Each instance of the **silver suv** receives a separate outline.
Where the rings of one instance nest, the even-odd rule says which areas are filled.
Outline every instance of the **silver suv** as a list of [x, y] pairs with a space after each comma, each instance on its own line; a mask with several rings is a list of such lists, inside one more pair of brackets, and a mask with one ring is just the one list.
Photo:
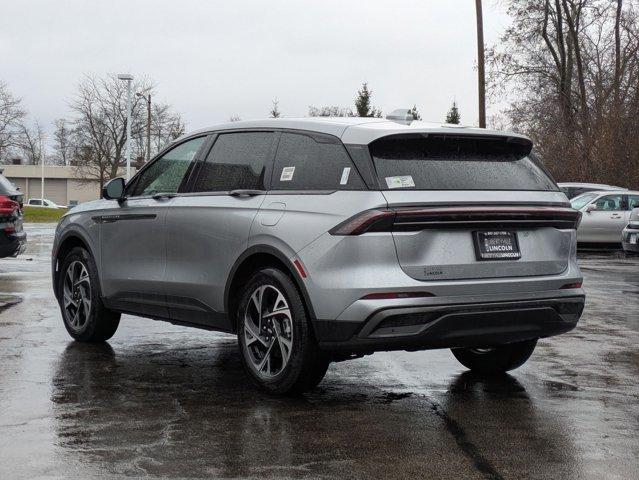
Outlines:
[[406, 125], [380, 119], [277, 119], [226, 124], [194, 133], [175, 141], [126, 184], [118, 178], [105, 185], [102, 200], [81, 204], [63, 217], [56, 231], [53, 253], [53, 284], [67, 331], [77, 341], [105, 341], [115, 333], [122, 312], [237, 335], [245, 370], [259, 386], [273, 393], [310, 390], [321, 381], [330, 362], [350, 359], [381, 350], [419, 350], [449, 347], [464, 366], [484, 373], [518, 368], [529, 358], [539, 338], [560, 334], [574, 328], [583, 310], [584, 293], [576, 260], [576, 229], [580, 216], [531, 152], [531, 140], [515, 134], [419, 123]]

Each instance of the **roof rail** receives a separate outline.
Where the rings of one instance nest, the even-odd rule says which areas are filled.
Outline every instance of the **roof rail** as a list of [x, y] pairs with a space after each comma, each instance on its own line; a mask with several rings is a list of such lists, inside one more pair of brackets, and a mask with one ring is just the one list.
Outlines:
[[409, 109], [396, 109], [387, 115], [386, 118], [387, 120], [402, 124], [409, 125], [415, 120], [412, 114]]

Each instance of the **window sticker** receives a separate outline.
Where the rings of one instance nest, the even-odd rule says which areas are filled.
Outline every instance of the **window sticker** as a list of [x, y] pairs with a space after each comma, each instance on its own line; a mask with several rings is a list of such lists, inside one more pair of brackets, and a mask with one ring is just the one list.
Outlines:
[[404, 175], [406, 176], [401, 176], [385, 177], [386, 182], [389, 189], [404, 188], [410, 188], [415, 187], [414, 181], [411, 175]]
[[340, 182], [340, 185], [346, 185], [348, 182], [349, 177], [351, 169], [351, 167], [345, 167], [343, 170]]
[[280, 177], [280, 181], [292, 181], [295, 169], [295, 167], [294, 166], [292, 167], [284, 167], [282, 170], [281, 176]]

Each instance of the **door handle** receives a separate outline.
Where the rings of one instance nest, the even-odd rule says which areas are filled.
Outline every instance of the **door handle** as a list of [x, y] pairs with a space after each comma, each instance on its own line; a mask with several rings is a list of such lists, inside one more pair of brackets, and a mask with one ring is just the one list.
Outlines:
[[151, 197], [155, 200], [167, 200], [175, 197], [177, 195], [174, 193], [165, 193], [159, 192], [155, 194]]
[[260, 195], [265, 194], [266, 192], [262, 190], [250, 189], [236, 189], [229, 192], [230, 197], [231, 196], [242, 197], [248, 197]]
[[621, 218], [621, 215], [617, 214], [612, 214], [610, 218], [617, 219]]

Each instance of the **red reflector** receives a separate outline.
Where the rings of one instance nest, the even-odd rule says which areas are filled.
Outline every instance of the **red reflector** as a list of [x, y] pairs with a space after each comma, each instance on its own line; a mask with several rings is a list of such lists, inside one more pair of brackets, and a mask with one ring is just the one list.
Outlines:
[[431, 293], [427, 292], [381, 292], [367, 295], [361, 298], [363, 300], [368, 300], [391, 299], [412, 298], [431, 297], [436, 296]]
[[298, 260], [300, 259], [297, 259], [293, 262], [299, 273], [302, 278], [307, 278], [307, 274], [300, 261]]
[[577, 289], [582, 288], [582, 282], [573, 282], [575, 283], [571, 283], [563, 285], [560, 289]]
[[12, 234], [16, 231], [14, 226], [8, 226], [10, 227], [5, 227], [3, 231], [7, 234]]

